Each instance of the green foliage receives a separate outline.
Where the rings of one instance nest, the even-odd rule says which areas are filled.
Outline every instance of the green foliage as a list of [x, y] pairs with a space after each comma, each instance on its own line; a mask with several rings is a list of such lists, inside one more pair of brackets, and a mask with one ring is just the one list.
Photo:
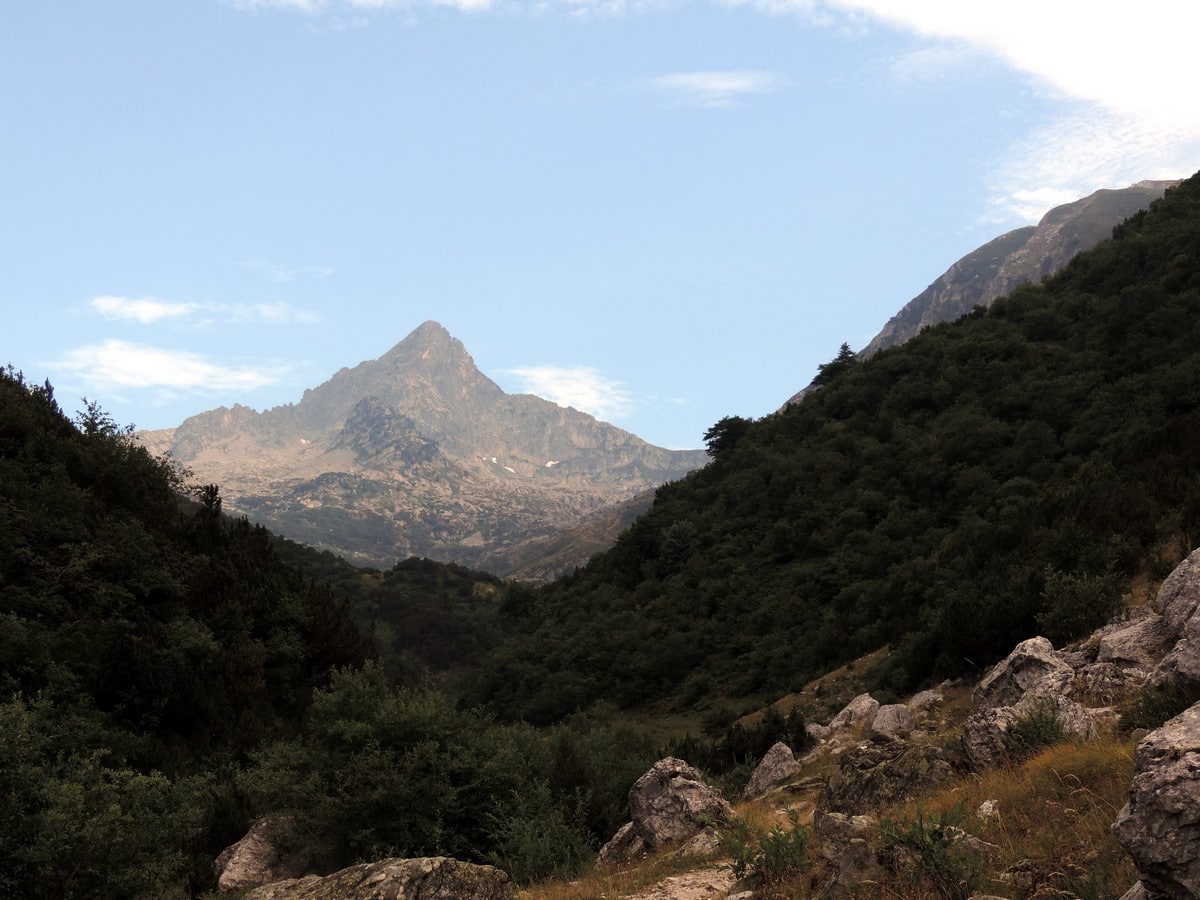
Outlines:
[[1148, 685], [1143, 688], [1127, 709], [1122, 711], [1121, 722], [1122, 729], [1129, 732], [1139, 728], [1154, 730], [1189, 708], [1199, 699], [1194, 694], [1171, 682], [1166, 682], [1159, 685]]
[[1066, 734], [1063, 721], [1057, 709], [1050, 703], [1037, 704], [1028, 712], [1019, 718], [1003, 739], [1007, 755], [1012, 759], [1018, 761], [1032, 756], [1042, 749], [1065, 740]]
[[512, 793], [503, 805], [498, 805], [490, 818], [496, 848], [486, 856], [491, 863], [504, 869], [517, 884], [524, 884], [547, 878], [566, 878], [579, 873], [594, 857], [594, 841], [583, 820], [581, 798], [576, 797], [573, 805], [556, 794], [547, 782], [534, 782], [525, 791]]
[[730, 855], [732, 872], [737, 879], [752, 877], [758, 884], [770, 886], [793, 878], [810, 867], [812, 863], [809, 851], [810, 829], [801, 823], [797, 812], [789, 807], [788, 812], [789, 823], [787, 827], [776, 825], [759, 838], [745, 820], [739, 817], [732, 819], [725, 828], [718, 830], [719, 839]]
[[880, 828], [884, 844], [896, 857], [896, 851], [906, 852], [915, 862], [919, 876], [930, 883], [940, 896], [954, 900], [964, 900], [974, 894], [982, 876], [983, 862], [978, 853], [967, 846], [964, 840], [967, 835], [961, 827], [966, 818], [964, 806], [960, 803], [934, 817], [918, 807], [914, 819], [899, 822], [888, 819], [881, 820]]
[[726, 416], [719, 420], [705, 432], [703, 438], [707, 451], [711, 457], [716, 458], [730, 452], [749, 430], [752, 424], [752, 420], [737, 416]]
[[710, 697], [775, 697], [838, 665], [890, 643], [892, 653], [874, 677], [900, 694], [929, 679], [978, 671], [1032, 633], [1046, 630], [1059, 642], [1079, 636], [1112, 612], [1130, 577], [1177, 536], [1200, 543], [1200, 257], [1200, 178], [1172, 190], [1144, 216], [1040, 286], [1027, 286], [956, 323], [935, 326], [904, 344], [859, 361], [848, 350], [822, 369], [819, 388], [777, 414], [755, 421], [706, 467], [657, 491], [654, 505], [606, 552], [540, 594], [537, 619], [500, 620], [504, 637], [484, 658], [469, 695], [505, 718], [551, 723], [602, 698], [626, 707], [667, 700], [701, 705], [696, 672], [705, 674]]
[[793, 706], [785, 718], [774, 706], [768, 706], [758, 721], [748, 726], [730, 720], [732, 711], [718, 710], [715, 716], [706, 720], [706, 737], [698, 738], [690, 735], [672, 740], [659, 754], [688, 760], [692, 764], [713, 775], [721, 776], [744, 770], [739, 786], [743, 786], [754, 767], [775, 743], [782, 741], [794, 751], [799, 751], [812, 744], [798, 706]]

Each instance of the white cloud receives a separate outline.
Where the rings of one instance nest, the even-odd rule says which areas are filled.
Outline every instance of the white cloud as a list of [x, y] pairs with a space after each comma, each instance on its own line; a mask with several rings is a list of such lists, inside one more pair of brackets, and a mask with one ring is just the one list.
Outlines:
[[1060, 118], [1019, 138], [997, 161], [989, 183], [991, 212], [997, 221], [1017, 219], [1035, 221], [1054, 204], [1077, 198], [1102, 187], [1121, 187], [1138, 180], [1187, 177], [1200, 165], [1200, 106], [1193, 97], [1192, 44], [1200, 23], [1200, 5], [1164, 0], [1148, 0], [1137, 5], [1092, 6], [1082, 15], [1077, 5], [1036, 0], [979, 0], [969, 3], [951, 0], [826, 0], [828, 7], [867, 16], [932, 42], [924, 49], [915, 51], [909, 62], [937, 62], [937, 53], [961, 53], [964, 46], [998, 59], [1059, 96]]
[[512, 369], [507, 372], [521, 380], [523, 390], [563, 406], [570, 406], [590, 414], [599, 419], [610, 421], [628, 414], [632, 405], [632, 397], [621, 382], [607, 378], [599, 370], [589, 367], [562, 367], [550, 365], [537, 365]]
[[285, 365], [253, 365], [231, 366], [212, 361], [201, 354], [167, 349], [117, 340], [108, 340], [98, 344], [84, 346], [66, 352], [61, 358], [47, 363], [48, 368], [73, 378], [91, 389], [113, 391], [134, 389], [161, 392], [209, 393], [221, 391], [245, 391], [256, 390], [280, 382], [291, 370]]
[[728, 107], [745, 95], [771, 93], [786, 85], [787, 81], [775, 73], [751, 70], [726, 70], [671, 73], [658, 76], [651, 80], [652, 87], [669, 95], [679, 102], [710, 108]]
[[167, 319], [175, 319], [186, 318], [201, 307], [197, 304], [189, 303], [170, 302], [148, 297], [136, 299], [109, 295], [95, 297], [90, 304], [92, 308], [106, 318], [114, 320], [132, 320], [144, 324], [149, 324]]
[[241, 324], [250, 323], [273, 324], [310, 324], [320, 321], [318, 314], [307, 310], [298, 309], [283, 301], [233, 305], [229, 304], [174, 302], [150, 298], [135, 299], [107, 295], [94, 298], [90, 304], [92, 309], [110, 320], [135, 321], [141, 324], [152, 324], [166, 320], [174, 320], [200, 327], [207, 327], [217, 324]]
[[320, 279], [332, 276], [336, 272], [333, 268], [325, 266], [309, 266], [291, 267], [266, 260], [254, 259], [241, 263], [242, 267], [257, 271], [269, 280], [278, 283], [286, 283], [301, 279]]

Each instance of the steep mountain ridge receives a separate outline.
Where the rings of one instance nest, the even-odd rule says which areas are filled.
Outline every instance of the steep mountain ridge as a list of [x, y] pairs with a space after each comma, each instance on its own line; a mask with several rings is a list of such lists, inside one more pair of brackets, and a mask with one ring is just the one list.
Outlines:
[[703, 451], [668, 451], [572, 408], [564, 408], [533, 395], [509, 395], [478, 370], [463, 344], [436, 322], [428, 321], [379, 358], [341, 369], [323, 384], [305, 391], [300, 401], [260, 412], [238, 405], [194, 415], [174, 430], [142, 433], [141, 438], [153, 451], [168, 451], [202, 480], [220, 483], [229, 509], [253, 516], [281, 534], [346, 556], [353, 561], [385, 566], [412, 554], [508, 573], [525, 559], [516, 547], [529, 539], [557, 533], [581, 518], [681, 476], [708, 461]]
[[1113, 227], [1162, 196], [1166, 189], [1180, 182], [1144, 180], [1124, 189], [1103, 189], [1076, 201], [1053, 208], [1044, 215], [1037, 226], [1028, 226], [1005, 233], [959, 260], [893, 317], [862, 351], [861, 355], [870, 355], [908, 339], [927, 326], [956, 319], [980, 305], [986, 306], [1026, 282], [1036, 282], [1060, 270], [1075, 254], [1091, 248], [1111, 235]]

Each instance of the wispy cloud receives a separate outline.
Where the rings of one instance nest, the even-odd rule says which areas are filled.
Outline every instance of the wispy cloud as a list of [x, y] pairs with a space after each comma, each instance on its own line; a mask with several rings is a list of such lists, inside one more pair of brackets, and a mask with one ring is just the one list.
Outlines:
[[298, 280], [321, 279], [332, 276], [335, 271], [332, 267], [322, 266], [304, 266], [296, 267], [288, 266], [262, 259], [253, 259], [241, 263], [242, 267], [256, 271], [272, 282], [281, 283], [286, 283]]
[[610, 421], [628, 414], [632, 406], [632, 399], [622, 382], [608, 378], [593, 367], [562, 367], [550, 365], [535, 365], [512, 369], [507, 372], [521, 380], [524, 392], [531, 393], [563, 406], [570, 406], [603, 420]]
[[117, 321], [133, 321], [142, 324], [152, 324], [167, 321], [199, 327], [207, 327], [217, 324], [311, 324], [320, 320], [316, 313], [296, 308], [285, 302], [238, 304], [201, 303], [168, 301], [155, 298], [131, 298], [109, 295], [95, 297], [89, 304], [92, 309], [107, 319]]
[[[1122, 6], [1095, 7], [1084, 17], [1070, 4], [1050, 4], [1037, 0], [982, 0], [970, 3], [948, 3], [943, 0], [825, 0], [826, 6], [909, 32], [928, 43], [894, 73], [900, 78], [961, 57], [966, 47], [978, 56], [993, 58], [1030, 77], [1033, 85], [1060, 99], [1058, 119], [1022, 136], [998, 159], [989, 180], [991, 213], [998, 220], [1014, 217], [1033, 222], [1053, 204], [1082, 196], [1098, 188], [1123, 186], [1139, 179], [1184, 177], [1200, 164], [1200, 105], [1193, 100], [1192, 43], [1200, 24], [1200, 5], [1163, 0], [1145, 0], [1134, 13]], [[807, 11], [811, 2], [797, 2], [797, 7]]]
[[772, 93], [788, 85], [786, 79], [775, 73], [755, 70], [725, 70], [683, 72], [663, 74], [652, 79], [651, 86], [680, 103], [708, 108], [720, 108], [732, 106], [738, 100], [748, 95]]
[[290, 373], [290, 367], [285, 364], [232, 366], [213, 361], [198, 353], [174, 350], [117, 340], [75, 348], [46, 364], [50, 369], [97, 391], [142, 391], [204, 394], [225, 391], [247, 391], [259, 389], [279, 382]]
[[202, 308], [199, 304], [164, 301], [156, 298], [146, 297], [136, 299], [109, 295], [94, 298], [90, 305], [98, 313], [111, 320], [130, 320], [145, 324], [150, 324], [164, 320], [185, 318]]
[[[226, 0], [227, 4], [240, 10], [253, 13], [265, 10], [278, 10], [298, 12], [313, 15], [347, 13], [366, 13], [393, 10], [410, 10], [414, 4], [413, 0]], [[467, 12], [487, 9], [492, 5], [490, 0], [429, 0], [429, 5], [456, 8]]]

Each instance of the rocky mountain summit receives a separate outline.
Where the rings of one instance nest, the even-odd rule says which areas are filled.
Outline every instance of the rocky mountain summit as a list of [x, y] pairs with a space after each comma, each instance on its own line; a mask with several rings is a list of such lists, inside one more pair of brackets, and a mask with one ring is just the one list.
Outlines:
[[[979, 306], [987, 306], [1026, 282], [1036, 283], [1060, 270], [1075, 256], [1111, 236], [1114, 226], [1147, 207], [1178, 181], [1146, 181], [1121, 189], [1103, 189], [1077, 201], [1055, 207], [1045, 214], [1036, 226], [1026, 226], [1002, 234], [958, 260], [921, 293], [904, 305], [857, 355], [864, 358], [905, 341], [929, 326], [957, 319]], [[808, 388], [788, 399], [788, 404], [798, 401]]]
[[167, 451], [201, 481], [219, 483], [227, 509], [246, 515], [285, 536], [343, 555], [351, 561], [386, 567], [407, 556], [425, 556], [506, 574], [520, 566], [525, 556], [516, 548], [526, 541], [559, 533], [586, 516], [616, 505], [706, 463], [704, 451], [666, 451], [582, 412], [529, 395], [509, 395], [478, 370], [463, 345], [436, 322], [426, 322], [380, 358], [342, 369], [322, 385], [306, 391], [299, 402], [259, 412], [237, 405], [195, 415], [174, 429], [141, 433], [140, 438], [155, 452]]

